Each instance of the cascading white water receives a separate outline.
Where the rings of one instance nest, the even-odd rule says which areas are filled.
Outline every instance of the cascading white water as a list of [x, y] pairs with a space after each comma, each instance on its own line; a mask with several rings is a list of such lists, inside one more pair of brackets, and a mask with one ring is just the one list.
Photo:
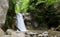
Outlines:
[[16, 18], [17, 16], [17, 26], [19, 30], [17, 30], [17, 31], [21, 30], [19, 31], [27, 31], [26, 26], [25, 26], [23, 17], [22, 13], [17, 13]]

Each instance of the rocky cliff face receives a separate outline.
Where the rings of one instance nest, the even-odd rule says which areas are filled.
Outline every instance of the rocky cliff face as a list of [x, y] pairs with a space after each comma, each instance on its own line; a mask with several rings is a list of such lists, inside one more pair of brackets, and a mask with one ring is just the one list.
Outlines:
[[1, 28], [4, 23], [5, 23], [7, 11], [9, 6], [8, 5], [8, 0], [0, 0], [0, 26]]

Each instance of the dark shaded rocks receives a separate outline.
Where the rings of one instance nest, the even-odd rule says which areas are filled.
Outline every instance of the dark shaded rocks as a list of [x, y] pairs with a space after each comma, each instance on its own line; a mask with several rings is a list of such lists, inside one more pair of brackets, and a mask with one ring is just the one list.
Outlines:
[[56, 31], [60, 31], [60, 24], [56, 29]]

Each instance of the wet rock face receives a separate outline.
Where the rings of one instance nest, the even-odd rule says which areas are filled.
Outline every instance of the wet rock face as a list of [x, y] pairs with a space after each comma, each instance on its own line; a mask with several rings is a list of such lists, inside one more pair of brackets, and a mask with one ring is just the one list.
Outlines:
[[8, 0], [0, 0], [0, 26], [1, 28], [4, 23], [5, 23], [7, 11], [8, 9]]

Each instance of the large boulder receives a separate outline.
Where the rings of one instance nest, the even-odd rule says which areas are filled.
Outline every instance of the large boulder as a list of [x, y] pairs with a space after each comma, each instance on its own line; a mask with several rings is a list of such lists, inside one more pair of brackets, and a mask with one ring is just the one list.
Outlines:
[[5, 32], [9, 35], [12, 35], [9, 37], [25, 37], [25, 32], [18, 32], [11, 29], [9, 29]]
[[9, 35], [13, 35], [17, 33], [15, 31], [11, 29], [7, 29], [6, 33]]
[[0, 37], [4, 35], [5, 35], [4, 31], [0, 28]]
[[7, 11], [9, 6], [8, 4], [8, 0], [0, 0], [0, 26], [1, 28], [4, 23], [5, 23]]
[[2, 35], [4, 36], [0, 36], [3, 37], [11, 37], [11, 35]]

